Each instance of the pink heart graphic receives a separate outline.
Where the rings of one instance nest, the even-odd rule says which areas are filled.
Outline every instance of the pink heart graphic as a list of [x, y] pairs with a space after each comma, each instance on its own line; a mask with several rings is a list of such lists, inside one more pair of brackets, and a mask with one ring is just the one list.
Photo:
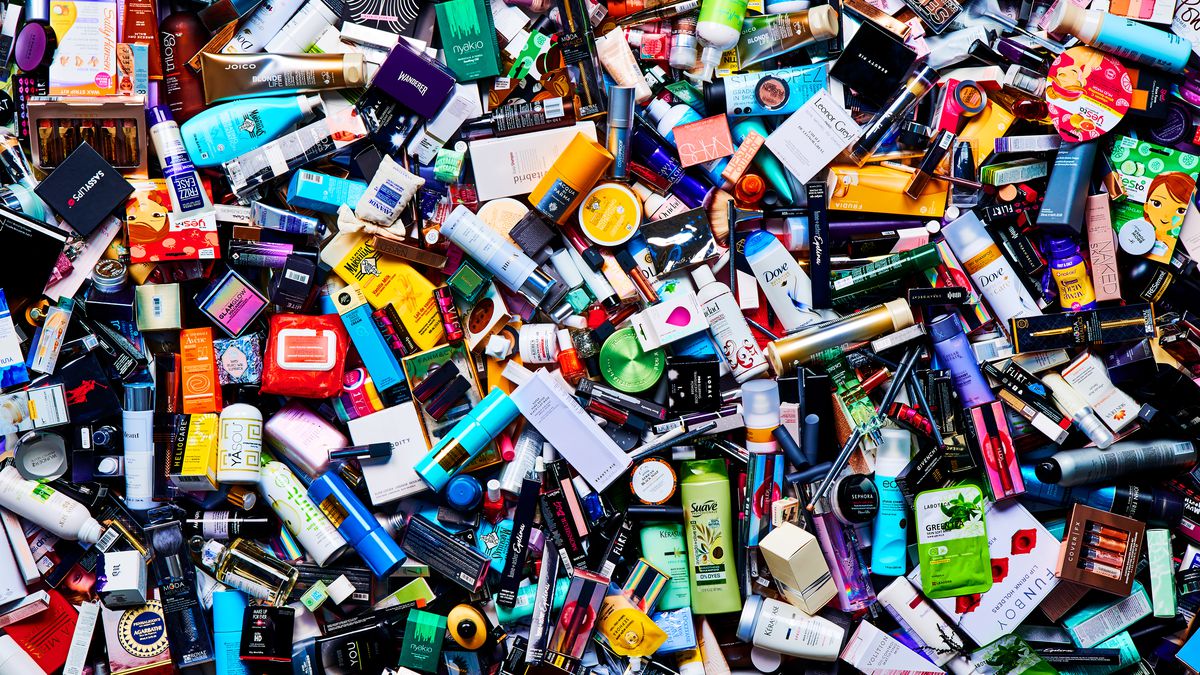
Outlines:
[[675, 326], [685, 326], [690, 322], [691, 316], [689, 311], [683, 307], [676, 307], [669, 315], [666, 320], [667, 324]]

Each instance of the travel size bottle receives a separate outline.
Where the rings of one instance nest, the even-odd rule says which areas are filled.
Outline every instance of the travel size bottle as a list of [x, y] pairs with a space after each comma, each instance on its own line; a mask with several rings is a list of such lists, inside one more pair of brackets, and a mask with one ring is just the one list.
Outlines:
[[261, 474], [261, 458], [263, 433], [262, 414], [254, 405], [239, 402], [224, 407], [219, 416], [219, 443], [217, 481], [223, 484], [257, 484]]
[[264, 601], [273, 606], [281, 606], [285, 604], [300, 574], [295, 567], [271, 556], [253, 541], [240, 538], [234, 540], [227, 546], [216, 540], [205, 541], [202, 537], [192, 537], [191, 547], [198, 564], [212, 574], [217, 580], [250, 596]]
[[1094, 309], [1096, 305], [1095, 293], [1091, 278], [1079, 249], [1078, 243], [1066, 238], [1055, 238], [1047, 241], [1046, 252], [1051, 272], [1058, 289], [1060, 307], [1068, 311], [1078, 311]]
[[717, 281], [711, 269], [704, 264], [692, 270], [692, 276], [698, 288], [697, 295], [704, 317], [715, 340], [738, 382], [745, 382], [765, 372], [767, 368], [767, 361], [752, 333], [741, 309], [728, 286]]
[[187, 66], [186, 62], [201, 50], [209, 39], [209, 33], [195, 11], [175, 5], [172, 12], [159, 24], [163, 79], [159, 90], [162, 103], [168, 106], [176, 122], [183, 124], [206, 108], [202, 77]]

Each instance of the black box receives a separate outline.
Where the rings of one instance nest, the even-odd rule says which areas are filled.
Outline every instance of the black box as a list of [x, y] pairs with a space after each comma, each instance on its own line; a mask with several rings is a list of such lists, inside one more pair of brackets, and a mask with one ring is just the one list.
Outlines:
[[86, 237], [118, 208], [122, 206], [133, 191], [133, 186], [110, 164], [106, 161], [88, 144], [84, 142], [42, 182], [35, 188], [35, 192], [66, 222], [80, 234]]
[[853, 90], [861, 98], [882, 107], [903, 82], [918, 55], [888, 31], [868, 21], [864, 21], [830, 71], [831, 75]]

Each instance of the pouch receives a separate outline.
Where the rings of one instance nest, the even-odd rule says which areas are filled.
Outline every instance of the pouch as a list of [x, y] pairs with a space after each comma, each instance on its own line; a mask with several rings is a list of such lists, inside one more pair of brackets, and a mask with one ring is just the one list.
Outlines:
[[349, 338], [338, 315], [320, 315], [276, 314], [270, 317], [270, 333], [263, 361], [261, 393], [316, 399], [331, 397], [342, 393], [346, 353], [349, 345]]
[[980, 488], [972, 484], [923, 492], [914, 499], [914, 511], [917, 523], [918, 551], [922, 589], [926, 597], [938, 599], [986, 592], [993, 586], [993, 580], [984, 514], [985, 508], [984, 496]]

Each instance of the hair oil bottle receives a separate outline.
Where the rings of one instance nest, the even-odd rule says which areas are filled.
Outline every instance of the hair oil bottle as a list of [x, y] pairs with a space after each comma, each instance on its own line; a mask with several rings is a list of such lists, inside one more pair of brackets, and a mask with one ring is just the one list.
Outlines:
[[722, 459], [684, 462], [682, 472], [681, 493], [687, 528], [688, 561], [691, 567], [690, 584], [691, 605], [693, 613], [700, 615], [738, 611], [742, 605], [734, 562], [729, 479]]

